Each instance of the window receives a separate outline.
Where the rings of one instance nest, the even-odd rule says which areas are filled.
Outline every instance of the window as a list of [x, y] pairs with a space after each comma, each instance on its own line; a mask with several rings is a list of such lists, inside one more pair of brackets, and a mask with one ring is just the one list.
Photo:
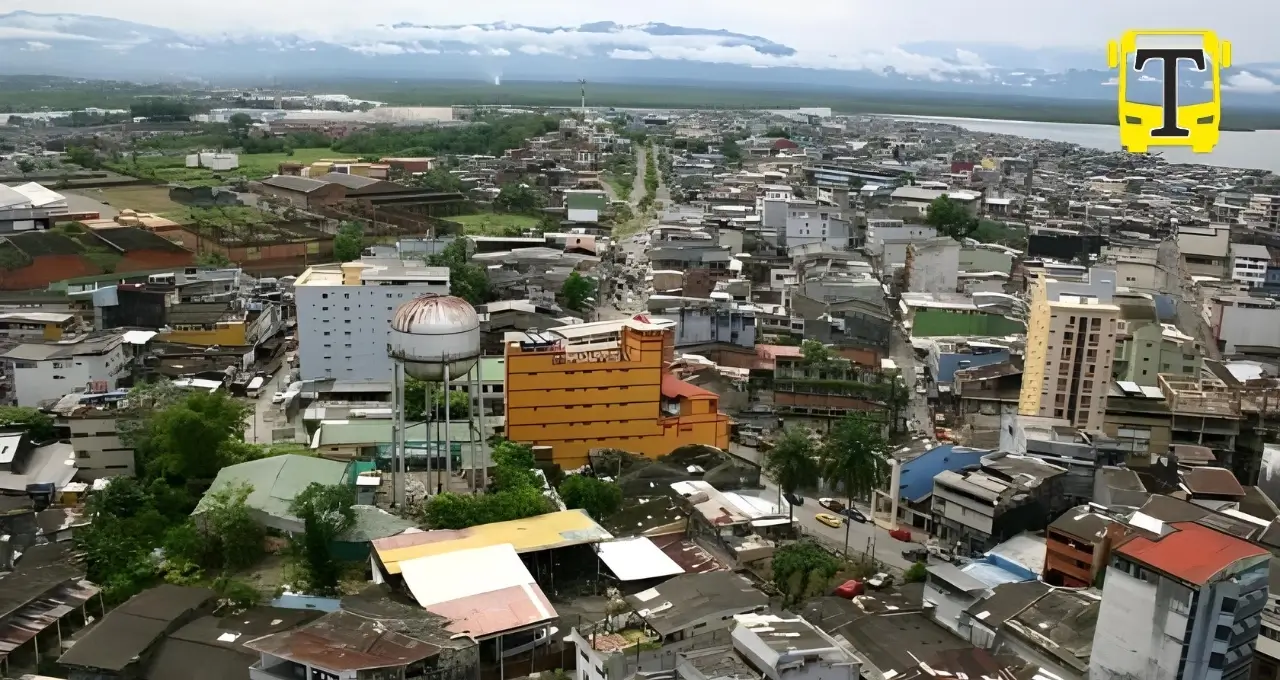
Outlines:
[[1233, 598], [1224, 598], [1222, 602], [1222, 611], [1225, 613], [1232, 613], [1235, 611], [1237, 604], [1237, 600]]
[[1217, 670], [1221, 670], [1224, 666], [1225, 662], [1225, 655], [1222, 653], [1218, 653], [1211, 653], [1208, 664], [1209, 668]]
[[329, 296], [328, 293], [323, 293], [322, 296], [323, 299], [328, 299]]
[[1215, 640], [1222, 641], [1228, 641], [1231, 636], [1232, 630], [1230, 626], [1222, 625], [1217, 625], [1215, 633]]

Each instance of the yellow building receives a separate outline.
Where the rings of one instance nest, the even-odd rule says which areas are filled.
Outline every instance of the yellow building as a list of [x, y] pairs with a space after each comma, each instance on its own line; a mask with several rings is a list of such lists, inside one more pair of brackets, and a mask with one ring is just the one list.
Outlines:
[[551, 448], [551, 460], [567, 469], [587, 464], [589, 451], [598, 448], [616, 448], [656, 458], [684, 445], [699, 444], [728, 448], [730, 419], [718, 411], [718, 395], [675, 378], [664, 369], [673, 354], [673, 333], [665, 326], [629, 320], [574, 325], [537, 333], [514, 332], [506, 334], [506, 434], [510, 440]]
[[1031, 286], [1023, 380], [1019, 400], [1019, 414], [1065, 419], [1074, 427], [1094, 431], [1103, 430], [1116, 348], [1117, 326], [1121, 309], [1114, 303], [1115, 271], [1094, 267], [1083, 281], [1061, 281], [1040, 276]]

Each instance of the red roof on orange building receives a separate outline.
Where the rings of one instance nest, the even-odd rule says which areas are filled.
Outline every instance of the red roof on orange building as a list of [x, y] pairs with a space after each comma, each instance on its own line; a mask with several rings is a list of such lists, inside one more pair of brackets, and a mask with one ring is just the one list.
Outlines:
[[1182, 580], [1198, 585], [1205, 585], [1216, 575], [1241, 559], [1269, 555], [1267, 551], [1246, 541], [1193, 522], [1178, 522], [1169, 525], [1174, 531], [1154, 540], [1142, 535], [1135, 535], [1115, 549], [1119, 554], [1151, 566]]
[[688, 383], [668, 373], [663, 373], [661, 385], [662, 396], [669, 398], [676, 398], [681, 397], [691, 399], [714, 399], [719, 397], [715, 393], [703, 388]]

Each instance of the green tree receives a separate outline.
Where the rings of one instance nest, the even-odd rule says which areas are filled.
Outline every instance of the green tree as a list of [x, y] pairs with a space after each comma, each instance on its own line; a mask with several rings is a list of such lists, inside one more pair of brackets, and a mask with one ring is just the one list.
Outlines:
[[793, 606], [801, 602], [810, 595], [817, 594], [825, 588], [827, 581], [839, 571], [840, 563], [835, 557], [812, 541], [805, 540], [785, 545], [776, 550], [771, 563], [773, 584], [783, 596], [783, 607]]
[[247, 500], [253, 489], [250, 484], [237, 484], [211, 493], [198, 517], [197, 524], [211, 552], [217, 556], [217, 566], [229, 570], [239, 570], [250, 566], [258, 561], [264, 553], [265, 530], [253, 519]]
[[34, 160], [30, 158], [24, 157], [19, 159], [15, 162], [19, 171], [24, 177], [32, 172], [36, 170], [37, 166]]
[[936, 228], [939, 235], [948, 236], [958, 241], [962, 241], [979, 228], [979, 219], [974, 216], [960, 203], [944, 195], [937, 198], [928, 206], [925, 223]]
[[230, 266], [231, 262], [225, 254], [214, 251], [207, 251], [198, 255], [195, 262], [198, 267], [211, 268], [226, 268]]
[[491, 301], [495, 296], [485, 268], [472, 262], [468, 251], [469, 239], [458, 237], [441, 252], [426, 258], [429, 265], [447, 267], [450, 271], [450, 286], [452, 295], [465, 299], [473, 305], [479, 305]]
[[494, 443], [491, 449], [491, 465], [493, 473], [490, 479], [490, 491], [506, 491], [524, 488], [535, 488], [541, 491], [542, 483], [534, 471], [536, 464], [532, 446], [503, 439]]
[[24, 430], [33, 441], [42, 442], [52, 439], [55, 434], [54, 422], [52, 417], [34, 408], [24, 407], [0, 406], [0, 428]]
[[[853, 507], [854, 499], [869, 499], [873, 491], [883, 488], [887, 482], [889, 448], [882, 434], [880, 424], [860, 415], [849, 415], [840, 420], [828, 435], [820, 451], [821, 475], [830, 485], [844, 491], [849, 507]], [[845, 555], [849, 552], [850, 524], [845, 521]]]
[[567, 508], [584, 510], [597, 521], [602, 521], [619, 510], [622, 503], [622, 491], [619, 484], [579, 474], [571, 474], [566, 476], [558, 491]]
[[101, 162], [94, 149], [87, 147], [70, 145], [66, 147], [66, 154], [70, 162], [86, 169], [97, 169], [101, 167]]
[[568, 308], [575, 311], [582, 311], [586, 302], [595, 292], [595, 283], [583, 276], [577, 271], [572, 271], [561, 287], [561, 294]]
[[500, 439], [492, 444], [491, 460], [493, 469], [487, 494], [459, 495], [446, 492], [433, 497], [423, 506], [424, 521], [433, 529], [459, 529], [488, 523], [515, 520], [547, 513], [555, 509], [550, 500], [545, 496], [542, 481], [534, 472], [536, 464], [531, 446]]
[[332, 553], [333, 543], [355, 523], [354, 503], [355, 499], [354, 490], [347, 485], [327, 485], [312, 483], [294, 498], [290, 507], [291, 512], [305, 523], [303, 535], [295, 547], [307, 575], [307, 586], [310, 591], [320, 594], [331, 594], [337, 591], [341, 574], [341, 566]]
[[743, 155], [740, 147], [732, 137], [725, 137], [720, 148], [720, 153], [724, 156], [726, 164], [731, 167], [741, 166]]
[[539, 193], [527, 184], [519, 183], [512, 183], [503, 186], [494, 201], [494, 208], [502, 212], [526, 214], [533, 213], [542, 207], [543, 202]]
[[435, 169], [413, 177], [410, 181], [412, 185], [434, 192], [461, 192], [463, 187], [461, 181], [457, 176], [445, 169]]
[[244, 140], [247, 136], [248, 132], [251, 127], [253, 122], [251, 117], [247, 114], [243, 113], [236, 113], [229, 118], [227, 126], [227, 132], [234, 140]]
[[333, 240], [335, 258], [341, 262], [348, 262], [359, 259], [364, 248], [363, 241], [363, 228], [358, 222], [343, 222]]
[[913, 583], [924, 582], [927, 577], [927, 565], [923, 562], [916, 562], [909, 567], [904, 573], [904, 581], [907, 583]]
[[147, 413], [139, 427], [130, 429], [140, 469], [148, 477], [171, 477], [189, 480], [211, 480], [228, 461], [228, 442], [243, 442], [244, 422], [249, 417], [252, 407], [236, 400], [220, 391], [213, 393], [196, 392], [182, 396], [181, 400], [160, 410]]
[[[467, 417], [470, 401], [468, 393], [457, 390], [451, 390], [449, 394], [449, 409], [448, 413], [454, 420]], [[444, 419], [446, 415], [443, 388], [432, 391], [432, 411], [434, 419]]]
[[821, 342], [816, 340], [806, 339], [801, 342], [801, 348], [804, 364], [811, 366], [821, 366], [832, 362], [834, 357], [831, 349]]
[[[820, 469], [808, 431], [797, 427], [789, 427], [784, 429], [778, 441], [771, 450], [766, 453], [764, 461], [764, 470], [784, 493], [793, 494], [802, 489], [815, 486], [820, 480]], [[789, 504], [789, 517], [793, 515], [793, 507]]]

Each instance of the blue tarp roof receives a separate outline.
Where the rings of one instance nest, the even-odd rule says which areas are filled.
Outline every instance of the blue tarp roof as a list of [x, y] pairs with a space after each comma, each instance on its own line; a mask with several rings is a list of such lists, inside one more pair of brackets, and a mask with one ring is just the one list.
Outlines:
[[979, 464], [982, 456], [988, 454], [989, 450], [977, 449], [947, 444], [931, 449], [920, 456], [902, 465], [900, 480], [900, 496], [911, 502], [917, 502], [932, 494], [934, 476], [944, 471], [958, 471], [967, 466]]
[[970, 362], [963, 368], [973, 368], [1001, 363], [1008, 360], [1010, 356], [1007, 350], [1000, 350], [985, 354], [970, 354], [952, 353], [940, 354], [937, 373], [933, 380], [940, 385], [952, 384], [955, 371], [959, 369], [961, 362], [966, 361]]

